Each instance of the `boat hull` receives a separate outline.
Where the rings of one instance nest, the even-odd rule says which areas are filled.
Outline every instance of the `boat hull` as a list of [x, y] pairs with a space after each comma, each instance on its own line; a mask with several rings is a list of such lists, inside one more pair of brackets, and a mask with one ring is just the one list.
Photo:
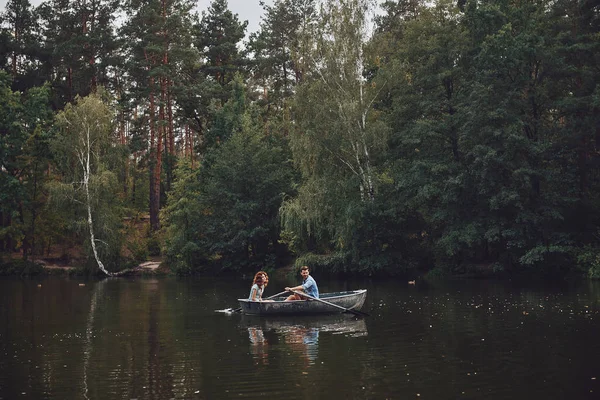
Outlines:
[[[242, 313], [250, 315], [290, 315], [313, 314], [330, 314], [344, 312], [344, 310], [324, 303], [316, 300], [284, 301], [284, 296], [270, 301], [257, 302], [244, 299], [238, 299]], [[367, 293], [366, 289], [361, 289], [353, 291], [328, 293], [321, 294], [320, 299], [347, 309], [360, 310], [365, 301]]]

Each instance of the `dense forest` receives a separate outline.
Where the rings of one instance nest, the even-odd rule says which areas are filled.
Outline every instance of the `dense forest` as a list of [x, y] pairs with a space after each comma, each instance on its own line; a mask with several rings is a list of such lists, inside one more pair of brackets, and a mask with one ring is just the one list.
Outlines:
[[0, 17], [0, 265], [52, 256], [79, 264], [90, 272], [111, 274], [159, 254], [176, 274], [246, 273], [261, 268], [271, 270], [295, 262], [325, 272], [377, 276], [480, 273], [551, 275], [580, 274], [600, 278], [600, 7], [595, 0], [405, 0], [378, 2], [371, 0], [275, 0], [272, 5], [261, 4], [264, 10], [259, 31], [247, 34], [247, 23], [230, 11], [226, 0], [215, 0], [199, 15], [192, 0], [49, 0], [34, 8], [27, 0], [8, 0]]

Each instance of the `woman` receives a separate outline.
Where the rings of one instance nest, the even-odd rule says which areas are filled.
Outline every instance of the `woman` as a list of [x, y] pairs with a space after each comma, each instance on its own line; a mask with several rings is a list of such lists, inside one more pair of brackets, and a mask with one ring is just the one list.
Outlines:
[[260, 271], [256, 273], [258, 274], [262, 274], [263, 276], [263, 286], [266, 288], [268, 286], [269, 278], [266, 272], [264, 271]]
[[248, 299], [251, 301], [262, 301], [262, 296], [264, 289], [268, 283], [268, 276], [264, 271], [260, 271], [255, 274], [249, 297]]

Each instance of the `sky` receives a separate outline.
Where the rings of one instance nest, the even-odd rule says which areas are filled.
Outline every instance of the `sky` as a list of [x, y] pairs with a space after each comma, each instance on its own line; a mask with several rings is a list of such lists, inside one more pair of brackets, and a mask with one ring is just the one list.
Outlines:
[[[241, 21], [248, 21], [247, 33], [258, 31], [259, 27], [259, 23], [264, 9], [259, 4], [259, 0], [228, 0], [228, 4], [229, 8], [234, 14], [238, 14], [238, 19]], [[197, 11], [207, 10], [212, 0], [197, 0]], [[0, 12], [4, 12], [5, 7], [7, 0], [0, 0]], [[37, 6], [41, 4], [42, 0], [29, 0], [33, 6]], [[273, 4], [274, 0], [262, 0], [268, 5]]]
[[[228, 5], [233, 14], [238, 14], [238, 19], [241, 21], [248, 21], [247, 33], [259, 31], [259, 23], [264, 9], [259, 4], [259, 0], [228, 0]], [[198, 10], [205, 10], [209, 7], [211, 0], [198, 0]], [[274, 0], [264, 0], [265, 4], [269, 5], [273, 4]], [[6, 0], [0, 0], [1, 2]]]

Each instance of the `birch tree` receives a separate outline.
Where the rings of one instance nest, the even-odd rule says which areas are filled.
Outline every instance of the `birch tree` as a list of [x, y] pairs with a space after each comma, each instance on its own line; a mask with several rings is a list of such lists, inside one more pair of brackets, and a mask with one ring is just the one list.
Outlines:
[[[52, 144], [58, 166], [62, 171], [66, 182], [56, 185], [53, 192], [61, 200], [63, 205], [71, 203], [81, 212], [79, 220], [86, 229], [93, 258], [101, 271], [107, 275], [112, 275], [101, 260], [99, 246], [109, 246], [108, 240], [103, 240], [97, 235], [98, 230], [106, 232], [111, 218], [108, 212], [100, 213], [109, 198], [114, 202], [116, 183], [115, 175], [106, 168], [110, 152], [115, 152], [111, 144], [112, 124], [112, 114], [108, 105], [95, 93], [84, 98], [77, 98], [75, 103], [69, 104], [57, 115], [57, 122], [60, 132]], [[115, 237], [118, 233], [114, 232], [111, 236]]]
[[375, 196], [374, 179], [372, 167], [373, 152], [379, 143], [383, 143], [383, 130], [372, 129], [368, 118], [379, 90], [376, 85], [366, 79], [365, 72], [369, 62], [366, 48], [369, 34], [368, 17], [370, 1], [365, 0], [326, 1], [321, 11], [321, 21], [315, 35], [314, 51], [309, 55], [313, 81], [303, 88], [305, 92], [299, 95], [298, 108], [303, 135], [297, 136], [307, 140], [297, 140], [296, 143], [300, 150], [322, 155], [327, 161], [332, 163], [358, 178], [358, 189], [361, 200], [373, 200]]
[[308, 65], [304, 81], [299, 87], [293, 112], [297, 121], [297, 129], [290, 139], [294, 157], [302, 173], [304, 182], [296, 198], [285, 203], [282, 209], [284, 225], [292, 231], [306, 230], [311, 235], [318, 234], [316, 230], [325, 229], [342, 241], [340, 232], [350, 226], [348, 219], [351, 209], [356, 210], [374, 201], [376, 197], [376, 173], [373, 162], [386, 145], [386, 129], [374, 114], [374, 102], [383, 85], [374, 83], [367, 78], [368, 67], [373, 61], [370, 56], [368, 41], [370, 34], [369, 17], [373, 4], [368, 0], [329, 0], [322, 3], [319, 22], [310, 36], [313, 40], [303, 62]]

